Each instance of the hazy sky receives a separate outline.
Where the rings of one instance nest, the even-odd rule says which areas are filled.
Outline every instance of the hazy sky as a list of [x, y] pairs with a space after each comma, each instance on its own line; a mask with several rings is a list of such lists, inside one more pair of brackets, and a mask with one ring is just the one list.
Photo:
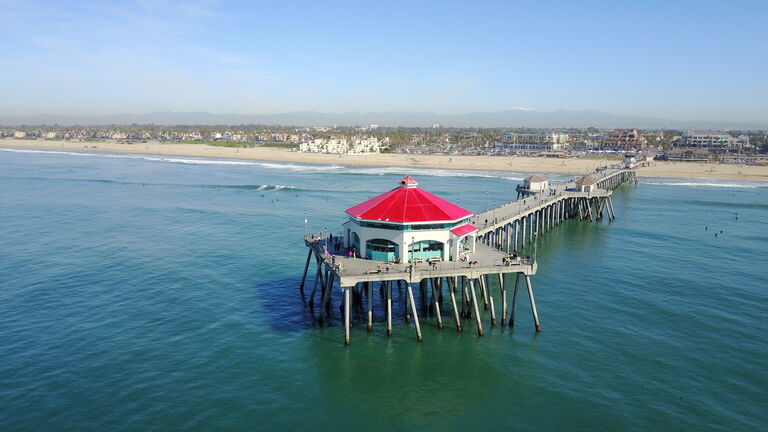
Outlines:
[[163, 111], [200, 111], [253, 114], [305, 110], [332, 112], [363, 111], [426, 111], [448, 114], [524, 107], [544, 111], [560, 109], [593, 110], [685, 120], [725, 120], [764, 121], [768, 115], [768, 1], [501, 1], [408, 1], [296, 2], [283, 0], [266, 2], [141, 0], [137, 1], [0, 1], [0, 116], [51, 113], [86, 114]]

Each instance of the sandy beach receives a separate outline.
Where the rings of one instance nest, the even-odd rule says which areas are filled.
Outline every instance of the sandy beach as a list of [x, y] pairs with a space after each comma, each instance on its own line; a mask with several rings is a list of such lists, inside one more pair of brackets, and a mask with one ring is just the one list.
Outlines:
[[[129, 144], [109, 141], [89, 142], [80, 142], [40, 140], [6, 139], [0, 142], [0, 148], [35, 149], [46, 149], [50, 150], [127, 153], [258, 160], [266, 161], [373, 166], [387, 166], [468, 170], [505, 171], [537, 173], [557, 173], [577, 175], [590, 173], [603, 164], [616, 162], [597, 159], [556, 159], [521, 157], [424, 155], [406, 154], [337, 155], [333, 154], [302, 153], [279, 148], [261, 147], [239, 149], [198, 144], [165, 143], [153, 142]], [[757, 180], [768, 180], [768, 166], [752, 166], [710, 163], [676, 162], [655, 162], [652, 166], [640, 168], [639, 175], [645, 177], [664, 177]]]

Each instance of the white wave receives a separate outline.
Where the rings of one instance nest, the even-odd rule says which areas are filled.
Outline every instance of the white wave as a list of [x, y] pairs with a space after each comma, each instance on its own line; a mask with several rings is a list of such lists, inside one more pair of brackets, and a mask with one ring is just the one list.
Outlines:
[[522, 181], [526, 175], [521, 173], [505, 173], [489, 171], [452, 170], [444, 169], [417, 168], [399, 167], [373, 167], [369, 168], [347, 167], [342, 173], [366, 175], [400, 175], [423, 176], [448, 177], [470, 177], [495, 178], [513, 181]]
[[129, 159], [137, 159], [157, 162], [187, 164], [192, 165], [219, 165], [242, 166], [251, 166], [269, 169], [299, 171], [317, 171], [324, 172], [342, 169], [345, 167], [338, 165], [308, 165], [285, 163], [275, 163], [255, 161], [240, 161], [221, 159], [185, 158], [148, 156], [137, 154], [116, 154], [89, 152], [79, 152], [48, 150], [38, 150], [18, 149], [0, 148], [0, 150], [5, 151], [19, 153], [36, 153], [62, 155], [79, 156], [102, 158]]
[[214, 160], [192, 159], [166, 158], [161, 158], [145, 157], [141, 159], [152, 161], [156, 161], [174, 163], [188, 164], [197, 165], [258, 165], [250, 162], [240, 161], [228, 161], [224, 160], [220, 161]]
[[[153, 156], [138, 154], [123, 154], [88, 152], [79, 152], [47, 150], [8, 149], [4, 148], [0, 150], [21, 153], [37, 153], [106, 158], [129, 159], [137, 159], [165, 163], [174, 163], [192, 165], [252, 166], [266, 169], [283, 170], [298, 172], [309, 172], [372, 175], [401, 175], [447, 177], [469, 177], [498, 179], [517, 182], [521, 181], [530, 174], [526, 173], [512, 172], [460, 170], [398, 167], [366, 167], [335, 165], [283, 163], [256, 161], [198, 158], [189, 158], [162, 156]], [[558, 181], [569, 177], [566, 175], [548, 174], [553, 181]]]
[[39, 150], [20, 149], [0, 148], [0, 151], [4, 151], [18, 153], [34, 153], [51, 154], [55, 154], [59, 155], [61, 154], [82, 156], [101, 157], [120, 157], [115, 155], [102, 155], [89, 153], [85, 153], [65, 151]]
[[724, 183], [707, 181], [705, 182], [685, 181], [655, 182], [648, 182], [642, 181], [641, 184], [668, 186], [699, 187], [737, 188], [752, 189], [763, 187], [768, 187], [768, 182], [762, 182], [758, 181], [754, 182], [731, 183]]

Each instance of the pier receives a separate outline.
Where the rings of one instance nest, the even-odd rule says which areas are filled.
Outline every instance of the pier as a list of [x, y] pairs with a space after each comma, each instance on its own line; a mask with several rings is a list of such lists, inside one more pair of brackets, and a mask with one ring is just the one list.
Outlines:
[[594, 174], [562, 184], [535, 190], [519, 186], [516, 189], [518, 193], [518, 200], [487, 211], [476, 216], [472, 221], [479, 229], [478, 233], [482, 242], [498, 250], [510, 253], [533, 243], [536, 235], [544, 233], [566, 220], [574, 219], [594, 221], [601, 220], [606, 214], [611, 222], [616, 216], [611, 197], [612, 191], [617, 187], [627, 182], [637, 184], [636, 169], [619, 166], [600, 170]]
[[[536, 305], [531, 277], [536, 274], [538, 266], [530, 248], [538, 237], [566, 220], [599, 221], [606, 215], [611, 222], [616, 216], [611, 199], [612, 190], [625, 183], [637, 183], [634, 166], [616, 166], [600, 169], [596, 173], [555, 186], [530, 182], [517, 188], [519, 199], [476, 215], [450, 204], [467, 214], [455, 213], [456, 217], [444, 217], [440, 220], [454, 220], [455, 224], [436, 224], [408, 225], [404, 222], [397, 227], [388, 219], [373, 219], [359, 212], [367, 211], [391, 194], [404, 191], [394, 190], [347, 210], [353, 219], [345, 225], [347, 235], [318, 234], [305, 236], [304, 241], [308, 251], [300, 286], [302, 297], [309, 289], [308, 306], [322, 325], [333, 319], [331, 293], [337, 285], [342, 291], [342, 315], [345, 345], [350, 343], [353, 310], [362, 311], [369, 332], [373, 331], [374, 317], [374, 287], [378, 287], [385, 311], [387, 336], [393, 333], [393, 286], [404, 291], [402, 319], [409, 323], [413, 321], [416, 339], [422, 341], [420, 313], [433, 315], [438, 328], [444, 328], [443, 305], [447, 293], [450, 309], [445, 314], [459, 332], [463, 332], [462, 319], [475, 321], [478, 336], [483, 336], [484, 326], [480, 312], [481, 307], [490, 312], [490, 326], [514, 326], [520, 290], [525, 290], [536, 332], [542, 329]], [[422, 250], [415, 237], [407, 238], [410, 234], [427, 232], [431, 227], [437, 237], [450, 228], [450, 239], [429, 249], [436, 255], [425, 259], [418, 256]], [[365, 238], [361, 227], [376, 232], [369, 237], [380, 237], [386, 228], [397, 235], [398, 242], [376, 238], [364, 244], [355, 228]], [[407, 176], [401, 183], [402, 188], [414, 188], [419, 183]], [[358, 251], [361, 247], [375, 250], [361, 256]], [[311, 262], [315, 264], [314, 277], [308, 279]], [[371, 259], [372, 254], [386, 254], [384, 259]], [[417, 307], [414, 288], [418, 288], [420, 308]]]

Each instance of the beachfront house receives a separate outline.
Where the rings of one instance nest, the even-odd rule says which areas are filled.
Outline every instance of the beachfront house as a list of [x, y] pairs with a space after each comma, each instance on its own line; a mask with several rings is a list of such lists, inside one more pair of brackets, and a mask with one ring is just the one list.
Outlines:
[[408, 175], [401, 180], [398, 186], [391, 190], [346, 210], [349, 220], [343, 224], [346, 247], [353, 249], [356, 256], [368, 259], [387, 262], [410, 262], [414, 260], [436, 261], [441, 260], [459, 261], [474, 252], [477, 229], [468, 222], [473, 214], [469, 211], [429, 193], [418, 187], [418, 182]]

